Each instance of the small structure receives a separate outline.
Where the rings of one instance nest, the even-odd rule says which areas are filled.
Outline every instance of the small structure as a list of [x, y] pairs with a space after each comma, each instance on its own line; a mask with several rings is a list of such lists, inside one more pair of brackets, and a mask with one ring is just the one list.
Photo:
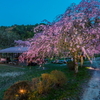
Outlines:
[[[15, 59], [17, 56], [17, 59], [19, 55], [24, 52], [28, 51], [29, 47], [25, 47], [21, 46], [20, 47], [16, 46], [17, 47], [12, 47], [0, 50], [1, 59], [3, 57], [7, 59], [5, 60], [7, 60], [8, 57], [13, 60], [10, 61], [14, 61], [14, 57]], [[4, 61], [6, 62], [8, 61], [6, 61]]]
[[0, 50], [0, 53], [22, 53], [28, 51], [28, 47], [11, 47], [9, 48], [8, 48]]

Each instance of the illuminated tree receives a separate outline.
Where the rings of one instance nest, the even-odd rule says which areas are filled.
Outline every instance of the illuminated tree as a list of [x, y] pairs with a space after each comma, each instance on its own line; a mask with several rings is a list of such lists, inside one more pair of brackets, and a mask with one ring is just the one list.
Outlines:
[[78, 59], [77, 59], [79, 54], [83, 54], [85, 56], [90, 60], [90, 56], [92, 56], [96, 53], [99, 53], [100, 47], [99, 49], [100, 39], [100, 2], [97, 0], [82, 0], [79, 5], [72, 4], [66, 11], [63, 15], [61, 15], [53, 22], [46, 25], [41, 25], [35, 28], [35, 32], [37, 32], [33, 38], [29, 40], [31, 44], [29, 51], [24, 53], [20, 56], [20, 60], [23, 61], [25, 58], [30, 60], [31, 61], [36, 61], [40, 63], [45, 62], [42, 60], [46, 57], [67, 57], [68, 53], [69, 54], [73, 57], [73, 60], [76, 74], [78, 71]]

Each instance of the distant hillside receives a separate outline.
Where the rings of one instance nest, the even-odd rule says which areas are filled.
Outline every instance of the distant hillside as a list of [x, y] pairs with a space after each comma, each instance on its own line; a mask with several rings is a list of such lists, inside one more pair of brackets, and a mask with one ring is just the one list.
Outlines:
[[14, 46], [14, 40], [20, 40], [18, 39], [23, 40], [25, 40], [29, 38], [32, 38], [33, 37], [35, 33], [34, 32], [34, 28], [39, 24], [34, 24], [36, 25], [14, 25], [9, 27], [5, 26], [1, 26], [0, 29], [0, 47], [1, 49], [4, 48], [12, 46]]

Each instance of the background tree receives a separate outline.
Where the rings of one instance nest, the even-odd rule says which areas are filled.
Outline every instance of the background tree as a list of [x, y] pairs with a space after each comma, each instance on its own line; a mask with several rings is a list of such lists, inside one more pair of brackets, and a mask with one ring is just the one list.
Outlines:
[[[8, 26], [0, 26], [0, 37], [1, 35], [0, 40], [0, 47], [1, 49], [4, 48], [12, 46], [14, 46], [14, 40], [21, 40], [26, 41], [28, 39], [33, 37], [35, 33], [34, 31], [33, 31], [35, 27], [39, 25], [40, 24], [37, 24], [33, 25], [15, 25], [7, 27]], [[43, 24], [42, 22], [41, 24]]]
[[14, 46], [15, 44], [14, 45], [14, 40], [19, 40], [20, 38], [20, 36], [16, 34], [11, 32], [1, 31], [0, 32], [0, 48], [4, 48]]
[[34, 25], [14, 25], [12, 31], [17, 34], [21, 37], [21, 40], [27, 40], [25, 39], [29, 38], [33, 37], [35, 33], [33, 31]]
[[32, 38], [34, 36], [35, 32], [33, 31], [36, 26], [43, 24], [44, 23], [39, 23], [41, 24], [29, 25], [15, 25], [11, 27], [13, 27], [12, 31], [17, 34], [21, 37], [21, 40], [25, 40], [29, 38]]

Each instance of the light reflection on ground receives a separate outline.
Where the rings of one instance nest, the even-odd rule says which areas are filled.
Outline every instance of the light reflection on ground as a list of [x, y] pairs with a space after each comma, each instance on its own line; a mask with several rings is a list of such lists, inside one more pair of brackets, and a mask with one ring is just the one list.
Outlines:
[[96, 68], [90, 67], [85, 67], [88, 69], [92, 70], [96, 70], [100, 71], [100, 68]]

